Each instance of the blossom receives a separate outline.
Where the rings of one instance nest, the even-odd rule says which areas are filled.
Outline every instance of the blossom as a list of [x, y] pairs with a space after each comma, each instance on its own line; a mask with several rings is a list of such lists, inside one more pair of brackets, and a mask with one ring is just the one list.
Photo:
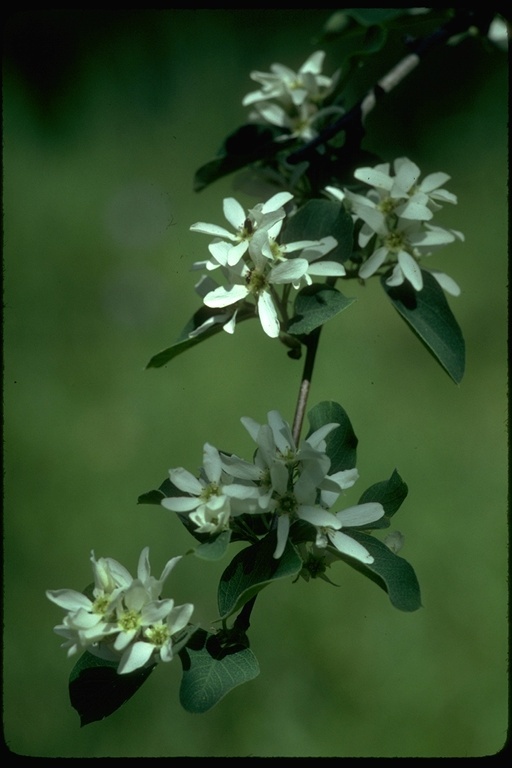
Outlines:
[[441, 209], [440, 203], [457, 203], [457, 197], [441, 187], [451, 178], [448, 174], [440, 172], [429, 174], [420, 183], [419, 178], [421, 174], [419, 167], [408, 158], [404, 157], [395, 159], [394, 164], [395, 175], [390, 175], [390, 163], [380, 164], [372, 168], [365, 167], [357, 169], [354, 173], [355, 178], [369, 185], [374, 188], [368, 193], [368, 199], [374, 202], [379, 209], [387, 213], [394, 213], [403, 219], [414, 220], [431, 220], [434, 211]]
[[190, 519], [195, 525], [198, 533], [214, 534], [228, 529], [231, 515], [254, 511], [257, 507], [258, 490], [254, 485], [233, 483], [232, 478], [224, 473], [220, 453], [214, 446], [205, 443], [203, 453], [203, 464], [199, 479], [182, 467], [169, 470], [170, 480], [179, 490], [185, 492], [187, 496], [175, 496], [162, 499], [161, 504], [167, 509], [180, 513], [187, 513]]
[[325, 524], [317, 527], [316, 547], [325, 548], [329, 543], [341, 553], [349, 556], [366, 564], [371, 564], [375, 561], [366, 548], [350, 536], [343, 532], [342, 528], [357, 527], [374, 522], [382, 517], [385, 512], [383, 506], [379, 503], [369, 502], [347, 508], [338, 512], [333, 515], [336, 524]]
[[[428, 255], [433, 248], [452, 242], [458, 238], [463, 240], [463, 235], [459, 232], [420, 222], [400, 219], [396, 221], [391, 220], [382, 212], [368, 206], [361, 206], [358, 210], [358, 216], [365, 222], [359, 234], [359, 245], [363, 247], [376, 235], [375, 249], [359, 269], [358, 275], [364, 280], [373, 275], [389, 259], [398, 261], [386, 283], [391, 286], [401, 285], [406, 278], [417, 291], [423, 289], [423, 279], [418, 261], [422, 255]], [[431, 272], [443, 288], [449, 286], [454, 296], [461, 292], [452, 278], [445, 280], [443, 273]]]
[[324, 526], [341, 527], [341, 525], [331, 512], [327, 511], [316, 503], [317, 489], [315, 478], [308, 471], [303, 471], [293, 485], [293, 491], [289, 487], [289, 473], [287, 467], [281, 463], [275, 463], [271, 469], [274, 493], [269, 509], [277, 515], [277, 543], [273, 556], [276, 560], [281, 557], [284, 551], [287, 541], [291, 524], [295, 520], [303, 520], [315, 526]]
[[[293, 195], [287, 192], [281, 192], [274, 195], [264, 203], [259, 203], [247, 212], [235, 198], [225, 198], [223, 202], [223, 210], [225, 218], [233, 228], [234, 233], [219, 225], [197, 222], [191, 226], [189, 230], [214, 236], [215, 240], [210, 244], [209, 249], [214, 261], [203, 262], [207, 269], [214, 269], [220, 265], [234, 266], [238, 263], [247, 250], [251, 239], [256, 231], [278, 226], [276, 233], [280, 228], [280, 224], [285, 216], [284, 205], [292, 199]], [[197, 266], [204, 266], [200, 261]]]
[[174, 557], [167, 562], [159, 578], [152, 577], [149, 559], [149, 547], [142, 549], [138, 564], [137, 576], [134, 580], [125, 567], [111, 558], [100, 558], [97, 562], [93, 551], [91, 555], [94, 577], [94, 584], [91, 598], [74, 590], [47, 590], [46, 597], [67, 611], [62, 623], [53, 629], [67, 641], [61, 646], [68, 649], [68, 656], [75, 654], [79, 648], [85, 648], [98, 657], [118, 662], [117, 673], [125, 674], [152, 661], [172, 659], [170, 647], [161, 655], [161, 645], [157, 646], [151, 640], [153, 629], [165, 622], [169, 629], [175, 627], [167, 638], [167, 643], [173, 643], [172, 635], [185, 627], [179, 620], [171, 624], [172, 617], [187, 616], [185, 625], [193, 612], [192, 604], [176, 607], [172, 599], [160, 599], [165, 580], [181, 557]]
[[272, 99], [276, 99], [286, 107], [293, 105], [298, 108], [307, 100], [317, 102], [322, 100], [333, 91], [340, 74], [339, 69], [331, 78], [321, 73], [326, 53], [322, 51], [316, 51], [308, 57], [297, 72], [284, 65], [277, 63], [272, 64], [270, 73], [252, 71], [249, 77], [261, 85], [261, 88], [248, 94], [243, 99], [241, 103], [245, 106]]
[[341, 107], [335, 106], [320, 108], [315, 103], [304, 102], [291, 112], [288, 111], [280, 105], [267, 101], [256, 103], [250, 116], [251, 120], [260, 120], [284, 129], [289, 132], [277, 137], [276, 141], [284, 141], [291, 138], [298, 138], [304, 141], [310, 141], [318, 135], [322, 122], [330, 115], [340, 116], [344, 111]]

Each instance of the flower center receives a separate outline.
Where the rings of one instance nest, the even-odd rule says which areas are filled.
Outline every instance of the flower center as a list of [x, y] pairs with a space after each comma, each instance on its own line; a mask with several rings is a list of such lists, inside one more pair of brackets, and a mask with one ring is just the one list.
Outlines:
[[102, 615], [106, 614], [109, 608], [110, 604], [110, 600], [108, 596], [103, 594], [97, 597], [94, 602], [92, 608], [92, 612], [98, 614]]
[[250, 292], [257, 296], [268, 287], [268, 283], [266, 278], [264, 274], [260, 271], [255, 268], [248, 272], [245, 278], [246, 283]]
[[170, 633], [168, 627], [164, 624], [158, 624], [153, 626], [146, 629], [144, 635], [148, 640], [149, 642], [157, 647], [161, 647], [168, 641], [170, 637]]
[[214, 496], [221, 496], [221, 491], [220, 487], [217, 483], [213, 481], [204, 487], [199, 497], [202, 501], [206, 503]]
[[395, 231], [388, 234], [384, 239], [385, 246], [391, 251], [395, 253], [405, 249], [407, 241], [402, 232], [398, 231]]
[[123, 631], [128, 631], [136, 629], [140, 626], [141, 620], [140, 613], [134, 610], [128, 610], [119, 617], [118, 622], [119, 625]]
[[287, 492], [281, 496], [278, 501], [276, 510], [278, 514], [283, 515], [295, 516], [298, 506], [297, 500], [295, 496], [292, 492]]

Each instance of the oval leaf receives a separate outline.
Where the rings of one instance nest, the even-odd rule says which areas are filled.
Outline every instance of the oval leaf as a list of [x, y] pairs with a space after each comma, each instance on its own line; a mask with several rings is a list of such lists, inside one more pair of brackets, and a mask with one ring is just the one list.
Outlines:
[[100, 720], [110, 715], [130, 699], [147, 679], [156, 665], [136, 670], [132, 673], [119, 675], [117, 671], [118, 663], [101, 659], [86, 651], [77, 662], [71, 672], [69, 682], [69, 693], [71, 704], [78, 713], [80, 717], [81, 726]]
[[309, 201], [304, 205], [288, 220], [282, 236], [282, 242], [287, 243], [304, 240], [319, 240], [328, 236], [334, 237], [339, 245], [327, 255], [328, 261], [334, 261], [343, 262], [349, 259], [352, 252], [353, 240], [353, 221], [351, 215], [337, 202], [320, 199], [314, 199]]
[[180, 702], [188, 712], [200, 714], [206, 712], [214, 706], [232, 689], [255, 678], [260, 672], [257, 659], [249, 648], [242, 644], [223, 647], [216, 636], [203, 630], [198, 630], [179, 654], [183, 669], [183, 674], [180, 690]]
[[287, 328], [288, 333], [296, 335], [306, 335], [348, 307], [355, 299], [346, 297], [336, 289], [325, 284], [313, 284], [302, 289], [296, 297], [294, 308], [295, 314]]
[[382, 285], [395, 308], [430, 352], [448, 373], [455, 383], [460, 383], [463, 377], [465, 365], [465, 343], [459, 326], [452, 313], [442, 289], [436, 280], [429, 272], [422, 270], [423, 282], [423, 290], [417, 291], [406, 281], [400, 286], [392, 287], [386, 286], [385, 275], [381, 279]]
[[399, 508], [407, 496], [408, 492], [408, 485], [403, 481], [398, 472], [395, 469], [392, 475], [388, 480], [374, 484], [363, 493], [358, 502], [360, 504], [371, 502], [381, 503], [385, 511], [385, 516], [379, 520], [375, 521], [368, 526], [372, 528], [381, 528], [389, 526], [389, 520]]
[[408, 612], [415, 611], [421, 607], [420, 587], [415, 572], [408, 562], [391, 551], [384, 543], [370, 535], [359, 531], [351, 530], [349, 535], [364, 546], [375, 559], [371, 566], [337, 553], [338, 557], [374, 581], [386, 591], [393, 606], [400, 610]]
[[348, 469], [353, 469], [356, 465], [358, 440], [355, 434], [348, 416], [342, 406], [333, 401], [323, 401], [315, 406], [308, 414], [310, 426], [308, 435], [328, 423], [336, 423], [341, 425], [326, 436], [326, 452], [331, 461], [329, 474]]
[[218, 587], [218, 605], [220, 617], [224, 619], [240, 609], [247, 602], [272, 581], [284, 578], [291, 578], [299, 573], [303, 563], [292, 544], [288, 541], [281, 557], [277, 559], [273, 557], [276, 546], [276, 534], [272, 532], [260, 541], [244, 549], [235, 556], [222, 575]]

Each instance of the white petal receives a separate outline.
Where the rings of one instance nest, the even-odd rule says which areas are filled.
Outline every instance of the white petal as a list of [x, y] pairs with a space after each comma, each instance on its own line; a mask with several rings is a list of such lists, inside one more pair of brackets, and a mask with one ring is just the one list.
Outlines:
[[198, 222], [190, 226], [190, 231], [226, 238], [230, 240], [236, 240], [235, 236], [223, 227], [214, 224], [210, 224], [202, 222]]
[[177, 512], [189, 512], [197, 508], [199, 501], [196, 497], [169, 497], [161, 500], [161, 505], [165, 508]]
[[283, 515], [279, 517], [277, 527], [277, 545], [275, 550], [273, 556], [276, 559], [280, 558], [285, 548], [287, 542], [290, 524], [290, 521], [288, 515]]
[[354, 173], [355, 178], [379, 189], [390, 190], [393, 184], [392, 178], [387, 174], [380, 171], [375, 168], [366, 168], [358, 168]]
[[139, 641], [128, 647], [122, 657], [117, 670], [119, 674], [127, 674], [135, 670], [144, 666], [150, 658], [155, 648], [152, 644], [148, 642]]
[[245, 219], [245, 212], [243, 208], [237, 200], [233, 198], [225, 198], [223, 202], [223, 210], [226, 220], [232, 225], [235, 230], [238, 228], [243, 226]]
[[338, 551], [362, 562], [368, 564], [374, 563], [374, 559], [369, 553], [364, 546], [350, 537], [340, 531], [328, 531], [328, 536], [332, 543]]
[[360, 268], [358, 272], [359, 277], [366, 279], [373, 275], [380, 267], [384, 262], [389, 252], [387, 248], [381, 247], [376, 250]]
[[204, 304], [212, 308], [222, 308], [230, 305], [246, 297], [248, 293], [248, 288], [244, 285], [235, 285], [227, 289], [221, 287], [207, 294], [204, 298]]
[[263, 291], [258, 298], [258, 313], [263, 330], [270, 338], [277, 338], [279, 335], [280, 325], [276, 310], [274, 306], [272, 298], [267, 291]]
[[423, 280], [420, 267], [416, 261], [411, 255], [404, 251], [400, 251], [398, 254], [398, 261], [406, 279], [412, 284], [415, 289], [419, 291], [423, 288]]
[[73, 590], [67, 589], [61, 589], [57, 590], [47, 590], [46, 593], [47, 598], [63, 609], [70, 611], [75, 611], [81, 608], [90, 611], [92, 607], [91, 600], [83, 594]]
[[298, 511], [298, 517], [316, 526], [336, 529], [341, 528], [341, 524], [333, 513], [322, 509], [320, 507], [308, 506], [301, 506]]
[[207, 443], [204, 445], [203, 462], [204, 468], [209, 481], [219, 482], [222, 471], [220, 456], [218, 450], [213, 446]]
[[324, 261], [311, 264], [308, 269], [308, 273], [311, 275], [320, 276], [345, 276], [346, 271], [343, 265], [337, 262]]
[[428, 175], [424, 178], [419, 187], [422, 192], [429, 193], [439, 188], [451, 178], [448, 174], [441, 172], [436, 172]]
[[273, 268], [268, 279], [271, 284], [286, 284], [302, 277], [308, 271], [309, 263], [306, 259], [298, 258], [293, 258], [279, 264]]
[[181, 467], [169, 470], [170, 481], [180, 490], [191, 494], [198, 495], [202, 492], [203, 486], [195, 476], [187, 470]]
[[384, 516], [384, 507], [379, 503], [369, 502], [347, 508], [335, 514], [343, 527], [348, 526], [355, 526], [362, 525], [373, 522]]
[[267, 202], [263, 204], [262, 209], [263, 214], [276, 211], [283, 206], [288, 202], [293, 199], [293, 194], [286, 192], [280, 192], [271, 197]]
[[457, 283], [449, 276], [442, 272], [435, 270], [428, 270], [433, 276], [444, 290], [451, 295], [456, 296], [460, 296], [461, 290]]

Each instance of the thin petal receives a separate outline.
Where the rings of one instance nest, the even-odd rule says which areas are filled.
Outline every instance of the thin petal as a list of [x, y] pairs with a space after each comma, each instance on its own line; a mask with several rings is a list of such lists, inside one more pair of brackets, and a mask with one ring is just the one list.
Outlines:
[[332, 543], [338, 551], [362, 562], [368, 564], [374, 563], [374, 559], [366, 549], [358, 542], [340, 531], [328, 531], [328, 536]]
[[223, 202], [223, 210], [226, 220], [232, 225], [235, 230], [238, 228], [243, 226], [245, 219], [245, 211], [239, 202], [234, 198], [225, 198]]
[[398, 254], [398, 261], [406, 279], [412, 284], [415, 289], [419, 291], [423, 288], [423, 280], [420, 267], [416, 261], [411, 255], [404, 251], [400, 251]]
[[258, 298], [258, 313], [263, 330], [270, 338], [277, 338], [279, 335], [280, 325], [276, 310], [275, 309], [272, 298], [267, 291], [263, 291]]
[[210, 224], [202, 222], [198, 222], [190, 226], [190, 231], [197, 232], [210, 235], [219, 237], [226, 238], [233, 241], [236, 240], [235, 236], [223, 227], [214, 224]]
[[379, 503], [369, 502], [347, 508], [337, 513], [336, 517], [343, 527], [348, 526], [358, 526], [374, 522], [384, 516], [384, 507]]

